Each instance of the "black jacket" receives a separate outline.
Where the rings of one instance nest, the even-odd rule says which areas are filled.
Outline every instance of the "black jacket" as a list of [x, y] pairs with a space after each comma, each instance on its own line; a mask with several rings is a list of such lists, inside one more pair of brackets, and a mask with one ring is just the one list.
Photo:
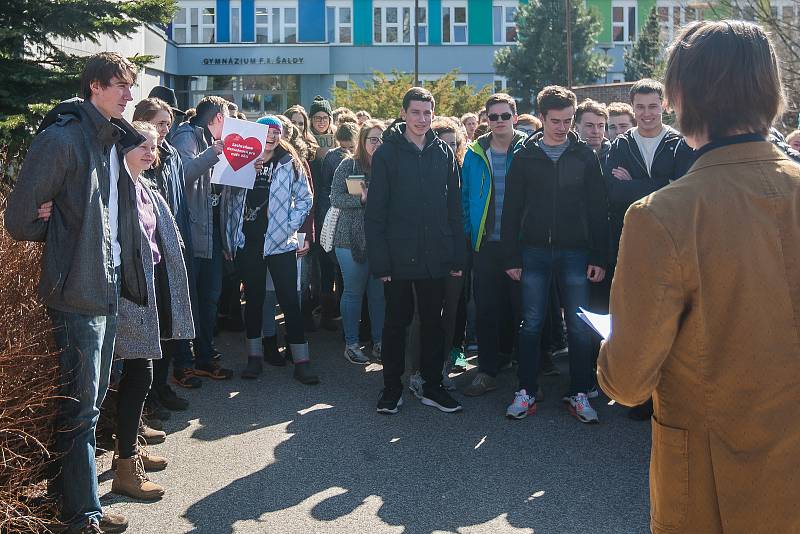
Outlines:
[[422, 151], [404, 137], [405, 123], [397, 122], [383, 133], [383, 144], [373, 155], [368, 199], [365, 208], [365, 233], [370, 270], [375, 277], [391, 276], [397, 279], [421, 279], [445, 277], [453, 270], [463, 270], [466, 246], [462, 226], [458, 168], [452, 149], [429, 130]]
[[[650, 173], [648, 173], [646, 164], [633, 135], [632, 131], [619, 135], [614, 141], [605, 159], [604, 172], [610, 207], [611, 241], [611, 261], [615, 264], [625, 213], [632, 203], [656, 191], [684, 175], [689, 169], [694, 161], [693, 150], [688, 146], [680, 133], [669, 127], [667, 132], [656, 149]], [[630, 173], [632, 180], [618, 180], [610, 172], [617, 167], [623, 167]]]
[[568, 135], [570, 144], [557, 162], [553, 162], [538, 144], [544, 133], [540, 131], [529, 136], [515, 154], [507, 177], [501, 225], [501, 240], [508, 269], [521, 267], [520, 245], [566, 249], [585, 249], [589, 251], [589, 264], [604, 267], [607, 262], [608, 225], [608, 206], [601, 167], [595, 152], [572, 131]]

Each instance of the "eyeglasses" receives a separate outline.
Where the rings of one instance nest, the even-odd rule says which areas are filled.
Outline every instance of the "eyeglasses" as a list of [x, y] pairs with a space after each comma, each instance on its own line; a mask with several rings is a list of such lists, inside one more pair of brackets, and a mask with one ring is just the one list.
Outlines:
[[369, 143], [374, 145], [383, 143], [382, 142], [382, 139], [379, 137], [369, 136], [371, 137], [367, 137], [366, 139]]
[[501, 120], [505, 121], [511, 119], [512, 115], [511, 113], [506, 112], [499, 114], [493, 113], [488, 115], [488, 119], [493, 122], [497, 122], [497, 121]]
[[312, 120], [315, 122], [328, 122], [330, 119], [331, 118], [326, 115], [322, 116], [313, 117]]

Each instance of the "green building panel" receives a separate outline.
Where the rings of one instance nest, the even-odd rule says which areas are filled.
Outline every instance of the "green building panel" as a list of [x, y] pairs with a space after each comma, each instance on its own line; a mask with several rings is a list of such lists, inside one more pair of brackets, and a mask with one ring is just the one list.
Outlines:
[[468, 0], [468, 41], [470, 45], [489, 45], [493, 44], [492, 12], [492, 2], [488, 0]]
[[442, 37], [442, 4], [441, 0], [428, 0], [428, 45], [440, 45]]
[[656, 5], [656, 0], [638, 0], [637, 5], [637, 15], [638, 21], [637, 36], [638, 38], [638, 34], [645, 25], [648, 17], [651, 11]]
[[601, 25], [601, 31], [598, 37], [598, 43], [611, 43], [612, 38], [611, 21], [611, 0], [587, 0], [586, 5], [590, 10], [594, 10], [599, 18]]
[[373, 27], [372, 20], [372, 0], [354, 0], [353, 4], [353, 41], [354, 45], [368, 46], [372, 44], [372, 31]]

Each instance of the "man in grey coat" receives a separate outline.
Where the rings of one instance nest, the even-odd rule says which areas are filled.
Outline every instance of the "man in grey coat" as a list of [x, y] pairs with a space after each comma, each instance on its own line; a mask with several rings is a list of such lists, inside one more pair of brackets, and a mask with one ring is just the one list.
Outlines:
[[223, 269], [222, 234], [219, 215], [219, 203], [222, 187], [211, 183], [212, 170], [224, 148], [221, 138], [224, 121], [229, 115], [228, 102], [219, 96], [208, 96], [201, 99], [196, 108], [197, 113], [191, 120], [180, 125], [171, 138], [170, 142], [180, 155], [183, 165], [187, 199], [191, 216], [191, 234], [194, 251], [194, 270], [197, 295], [197, 307], [195, 319], [196, 337], [194, 341], [195, 361], [194, 375], [216, 379], [230, 379], [233, 375], [232, 370], [223, 368], [214, 360], [218, 352], [214, 346], [213, 337], [222, 285]]
[[45, 119], [24, 160], [14, 191], [9, 195], [4, 226], [15, 240], [45, 241], [38, 297], [46, 304], [53, 324], [55, 341], [59, 347], [63, 401], [59, 411], [58, 451], [61, 456], [61, 472], [56, 481], [56, 489], [68, 481], [68, 491], [60, 491], [62, 520], [69, 526], [67, 532], [123, 532], [127, 526], [125, 518], [103, 513], [98, 498], [95, 459], [95, 430], [101, 405], [109, 383], [120, 293], [135, 304], [147, 305], [147, 287], [141, 261], [136, 261], [141, 239], [132, 183], [118, 183], [123, 152], [140, 144], [143, 138], [122, 117], [136, 79], [136, 69], [128, 60], [115, 53], [103, 52], [90, 57], [80, 78], [84, 100], [76, 99], [59, 104]]

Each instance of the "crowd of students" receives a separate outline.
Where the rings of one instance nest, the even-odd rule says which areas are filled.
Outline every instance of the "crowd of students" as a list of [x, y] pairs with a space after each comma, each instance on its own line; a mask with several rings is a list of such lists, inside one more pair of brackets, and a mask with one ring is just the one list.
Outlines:
[[[5, 214], [6, 228], [17, 239], [46, 241], [39, 295], [51, 315], [62, 359], [64, 397], [58, 439], [62, 470], [53, 487], [69, 479], [69, 491], [60, 491], [62, 516], [72, 532], [122, 532], [126, 519], [102, 512], [98, 499], [94, 433], [100, 406], [111, 381], [117, 388], [114, 492], [145, 500], [161, 498], [165, 489], [149, 479], [147, 472], [166, 468], [167, 460], [143, 451], [138, 442], [163, 440], [157, 421], [189, 406], [172, 387], [201, 388], [202, 379], [232, 379], [213, 340], [218, 326], [244, 330], [247, 360], [240, 376], [254, 380], [264, 372], [263, 364], [294, 367], [294, 378], [307, 386], [319, 383], [306, 333], [321, 328], [343, 331], [344, 357], [353, 364], [383, 363], [384, 386], [377, 404], [378, 413], [396, 414], [403, 402], [403, 375], [410, 370], [407, 386], [422, 403], [448, 413], [462, 410], [450, 373], [465, 369], [470, 349], [477, 351], [477, 372], [462, 393], [476, 397], [497, 389], [500, 370], [516, 363], [518, 383], [504, 415], [515, 420], [534, 414], [542, 396], [538, 375], [558, 374], [552, 356], [568, 351], [570, 381], [562, 399], [569, 412], [584, 424], [600, 422], [590, 400], [597, 397], [596, 363], [600, 340], [575, 313], [581, 307], [607, 313], [625, 212], [632, 203], [682, 177], [697, 157], [678, 131], [663, 123], [664, 93], [662, 84], [649, 78], [632, 84], [629, 103], [578, 102], [573, 92], [561, 86], [544, 87], [536, 97], [537, 116], [517, 114], [517, 102], [504, 92], [490, 96], [483, 110], [456, 118], [437, 117], [435, 97], [422, 87], [408, 89], [396, 120], [382, 120], [331, 105], [318, 96], [307, 111], [300, 105], [256, 120], [268, 128], [253, 189], [215, 185], [210, 176], [223, 151], [222, 130], [228, 116], [244, 117], [233, 104], [217, 96], [205, 96], [193, 110], [179, 111], [173, 91], [163, 86], [135, 106], [132, 124], [123, 119], [137, 70], [115, 52], [91, 56], [82, 75], [82, 97], [61, 103], [47, 115], [28, 153]], [[285, 348], [278, 343], [276, 304], [285, 318]], [[633, 410], [634, 418], [648, 419], [653, 408], [648, 403]]]

